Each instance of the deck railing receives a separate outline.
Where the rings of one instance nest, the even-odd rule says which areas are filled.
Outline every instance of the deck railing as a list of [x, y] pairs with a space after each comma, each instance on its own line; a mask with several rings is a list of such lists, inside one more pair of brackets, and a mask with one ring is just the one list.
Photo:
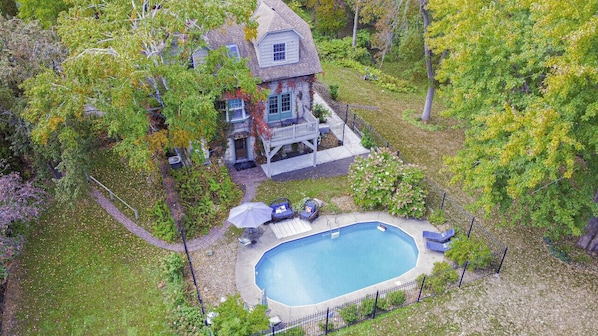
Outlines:
[[285, 145], [316, 138], [319, 134], [319, 124], [318, 119], [314, 117], [311, 113], [305, 112], [303, 116], [305, 122], [283, 127], [279, 127], [271, 128], [271, 134], [270, 138], [262, 136], [262, 141], [271, 148], [280, 145]]

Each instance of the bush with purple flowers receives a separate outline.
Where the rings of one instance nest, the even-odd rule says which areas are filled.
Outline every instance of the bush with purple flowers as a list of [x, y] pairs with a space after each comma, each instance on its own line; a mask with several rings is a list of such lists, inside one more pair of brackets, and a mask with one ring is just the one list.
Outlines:
[[390, 214], [402, 217], [408, 217], [419, 218], [423, 217], [426, 211], [425, 205], [426, 191], [424, 184], [424, 173], [422, 169], [414, 165], [406, 164], [396, 155], [386, 148], [381, 148], [377, 151], [372, 153], [366, 158], [358, 157], [351, 167], [348, 174], [350, 187], [354, 201], [357, 205], [369, 210], [380, 209], [386, 209]]

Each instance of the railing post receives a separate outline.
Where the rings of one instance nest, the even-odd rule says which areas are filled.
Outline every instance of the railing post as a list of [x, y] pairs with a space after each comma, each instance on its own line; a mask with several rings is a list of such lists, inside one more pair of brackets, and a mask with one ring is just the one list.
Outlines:
[[458, 287], [460, 288], [462, 284], [463, 278], [466, 271], [468, 265], [468, 261], [466, 261], [464, 265], [464, 267], [459, 283]]
[[469, 240], [470, 236], [470, 235], [472, 231], [473, 226], [475, 221], [475, 217], [472, 217], [472, 218], [469, 230], [468, 229], [468, 233], [467, 236]]
[[133, 209], [134, 213], [135, 219], [138, 220], [138, 211], [135, 209]]
[[326, 311], [326, 316], [325, 331], [325, 335], [329, 334], [328, 333], [328, 329], [329, 317], [329, 306]]
[[425, 274], [422, 280], [420, 290], [418, 295], [417, 302], [420, 302], [420, 299], [423, 291], [424, 285], [426, 278]]
[[114, 200], [114, 196], [112, 191], [109, 191], [109, 196], [111, 201], [113, 202]]
[[374, 303], [372, 315], [372, 319], [375, 319], [376, 315], [377, 308], [377, 304], [379, 296], [379, 290], [378, 292], [377, 290], [375, 299]]
[[[188, 261], [190, 268], [191, 273], [195, 289], [196, 289], [198, 300], [199, 301], [202, 315], [203, 316], [205, 317], [205, 312], [202, 297], [201, 299], [200, 291], [198, 287], [196, 278], [192, 262], [189, 253], [186, 242], [185, 231], [184, 233], [184, 228], [181, 227], [180, 230], [181, 237], [183, 242], [184, 248]], [[207, 320], [203, 321], [205, 322], [207, 326]]]
[[446, 192], [443, 192], [442, 200], [441, 202], [440, 209], [444, 209], [443, 208], [445, 201], [446, 196]]
[[496, 272], [496, 274], [500, 274], [499, 273], [502, 267], [503, 263], [505, 259], [508, 248], [509, 247], [505, 247], [502, 258], [501, 257], [501, 261], [498, 268]]

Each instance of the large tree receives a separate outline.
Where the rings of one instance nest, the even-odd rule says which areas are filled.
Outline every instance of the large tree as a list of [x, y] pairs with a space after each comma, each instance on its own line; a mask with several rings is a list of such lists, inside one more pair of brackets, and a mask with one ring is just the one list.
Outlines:
[[345, 26], [346, 22], [345, 9], [345, 3], [341, 0], [307, 0], [307, 7], [313, 9], [315, 16], [314, 23], [315, 21], [315, 27], [317, 31], [325, 35], [336, 37], [341, 28]]
[[60, 0], [19, 0], [19, 17], [28, 20], [36, 20], [40, 22], [44, 28], [48, 29], [49, 28], [56, 24], [59, 15], [64, 11], [68, 10], [69, 6], [68, 1]]
[[479, 195], [477, 206], [514, 224], [545, 227], [548, 234], [566, 234], [581, 235], [589, 219], [598, 214], [598, 206], [592, 199], [598, 187], [598, 90], [598, 2], [578, 0], [564, 2], [559, 0], [534, 1], [509, 0], [497, 2], [474, 0], [465, 3], [457, 0], [430, 0], [429, 8], [434, 11], [435, 21], [430, 27], [431, 45], [436, 52], [447, 52], [448, 57], [442, 61], [437, 78], [443, 83], [442, 90], [447, 106], [447, 114], [468, 120], [469, 124], [464, 149], [447, 160], [457, 179], [463, 183], [465, 188]]
[[128, 159], [131, 167], [148, 170], [155, 168], [153, 157], [172, 147], [188, 147], [191, 140], [210, 139], [215, 133], [218, 117], [214, 102], [225, 93], [235, 90], [248, 98], [260, 95], [256, 79], [252, 77], [244, 61], [226, 57], [226, 50], [211, 51], [203, 63], [190, 70], [190, 60], [194, 51], [207, 46], [205, 34], [226, 24], [247, 23], [248, 38], [255, 35], [255, 25], [249, 19], [257, 4], [251, 0], [236, 0], [225, 2], [216, 0], [200, 1], [83, 1], [74, 1], [68, 14], [61, 17], [57, 29], [70, 54], [63, 64], [61, 71], [46, 71], [24, 85], [29, 102], [25, 115], [35, 126], [30, 135], [36, 143], [55, 149], [62, 170], [66, 170], [66, 177], [60, 180], [59, 185], [67, 195], [76, 194], [84, 184], [90, 149], [99, 134], [105, 134], [117, 140], [116, 150]]
[[46, 68], [57, 69], [66, 55], [66, 49], [59, 43], [57, 34], [53, 31], [43, 30], [36, 21], [28, 22], [16, 18], [8, 19], [0, 17], [0, 159], [6, 159], [13, 169], [17, 169], [24, 157], [31, 157], [32, 152], [28, 136], [29, 128], [26, 122], [20, 116], [26, 102], [20, 85], [27, 79], [36, 75]]
[[19, 174], [15, 172], [5, 174], [6, 168], [4, 162], [0, 161], [0, 282], [4, 282], [8, 275], [8, 265], [22, 247], [23, 237], [14, 233], [11, 226], [20, 222], [25, 222], [39, 217], [43, 208], [46, 195], [44, 191], [34, 186], [32, 182], [24, 182]]

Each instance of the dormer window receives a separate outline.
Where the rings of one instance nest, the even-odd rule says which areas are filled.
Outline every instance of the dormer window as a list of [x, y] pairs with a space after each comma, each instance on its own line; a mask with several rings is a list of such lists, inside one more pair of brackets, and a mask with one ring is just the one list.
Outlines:
[[286, 59], [286, 47], [285, 43], [280, 43], [276, 44], [273, 44], [273, 60], [276, 61], [285, 61]]
[[235, 44], [231, 44], [233, 45], [226, 45], [227, 50], [227, 54], [229, 58], [232, 58], [238, 61], [239, 59], [240, 61], [240, 56], [238, 46]]

